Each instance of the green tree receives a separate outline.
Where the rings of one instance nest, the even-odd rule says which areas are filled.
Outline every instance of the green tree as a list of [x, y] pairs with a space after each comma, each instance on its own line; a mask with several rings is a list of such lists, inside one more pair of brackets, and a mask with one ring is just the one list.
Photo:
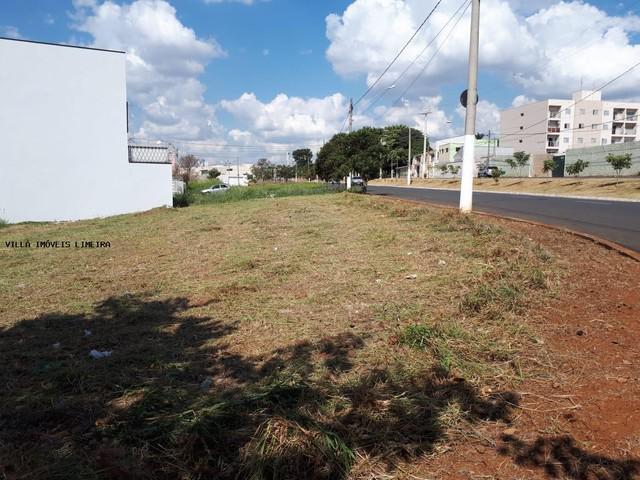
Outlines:
[[518, 176], [522, 177], [522, 169], [529, 163], [530, 155], [522, 151], [513, 153], [513, 158], [506, 159], [505, 162], [513, 169], [518, 169]]
[[492, 170], [491, 175], [495, 183], [499, 183], [499, 181], [500, 177], [504, 176], [506, 173], [505, 171], [499, 168], [496, 168]]
[[453, 164], [449, 164], [447, 167], [449, 172], [454, 175], [454, 176], [458, 174], [460, 170], [460, 166], [454, 166]]
[[441, 165], [440, 168], [441, 174], [446, 174], [448, 170], [448, 166], [446, 165]]
[[589, 166], [589, 162], [578, 159], [575, 163], [567, 166], [566, 170], [569, 175], [572, 175], [577, 177], [581, 173]]
[[311, 150], [307, 148], [301, 148], [303, 149], [298, 149], [292, 152], [292, 155], [299, 172], [304, 172], [306, 177], [311, 178], [311, 174], [312, 166], [311, 162], [313, 157], [313, 154]]
[[606, 156], [606, 161], [609, 163], [616, 173], [616, 184], [618, 184], [620, 175], [623, 169], [630, 169], [632, 165], [631, 154], [629, 153], [618, 155], [612, 153]]
[[274, 166], [269, 160], [265, 158], [260, 158], [251, 168], [251, 172], [256, 181], [264, 182], [273, 179], [274, 173]]
[[221, 174], [222, 173], [215, 168], [213, 168], [208, 171], [208, 178], [210, 179], [214, 179], [218, 178]]
[[555, 160], [551, 159], [546, 159], [543, 164], [543, 172], [546, 173], [552, 172], [556, 167], [556, 163]]

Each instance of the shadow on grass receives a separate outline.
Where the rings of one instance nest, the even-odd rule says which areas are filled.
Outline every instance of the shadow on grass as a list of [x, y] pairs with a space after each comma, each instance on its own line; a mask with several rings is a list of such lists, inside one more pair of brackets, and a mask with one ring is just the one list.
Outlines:
[[[434, 444], [445, 439], [448, 422], [442, 419], [454, 406], [462, 421], [509, 421], [510, 409], [519, 402], [511, 391], [483, 396], [462, 378], [453, 378], [440, 371], [408, 372], [396, 367], [358, 371], [352, 359], [367, 340], [349, 333], [326, 337], [317, 342], [301, 341], [256, 358], [232, 352], [225, 338], [238, 328], [213, 318], [189, 314], [190, 304], [185, 298], [157, 300], [127, 295], [104, 300], [88, 315], [45, 314], [0, 331], [3, 367], [0, 371], [0, 471], [6, 478], [185, 479], [215, 478], [294, 479], [345, 479], [354, 467], [356, 454], [385, 465], [392, 472], [397, 461], [432, 451]], [[111, 350], [112, 356], [96, 360], [88, 357], [90, 349]]]
[[512, 435], [505, 435], [501, 438], [504, 443], [500, 449], [500, 453], [512, 457], [516, 463], [523, 466], [543, 469], [549, 478], [562, 478], [574, 480], [631, 480], [637, 478], [640, 474], [640, 461], [632, 459], [624, 459], [620, 460], [590, 453], [580, 448], [572, 437], [568, 436], [546, 437], [541, 437], [530, 444]]

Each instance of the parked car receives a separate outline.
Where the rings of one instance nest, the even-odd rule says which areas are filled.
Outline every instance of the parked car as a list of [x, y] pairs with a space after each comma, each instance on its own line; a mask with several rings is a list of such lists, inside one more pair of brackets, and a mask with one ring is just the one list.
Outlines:
[[495, 166], [481, 166], [479, 169], [478, 174], [478, 178], [492, 178], [493, 174], [494, 171], [499, 170], [499, 167]]
[[229, 190], [229, 186], [225, 184], [218, 184], [210, 187], [201, 191], [201, 193], [205, 194], [214, 193], [223, 193]]
[[364, 179], [360, 176], [354, 176], [353, 178], [352, 176], [351, 185], [354, 186], [362, 186], [365, 184]]

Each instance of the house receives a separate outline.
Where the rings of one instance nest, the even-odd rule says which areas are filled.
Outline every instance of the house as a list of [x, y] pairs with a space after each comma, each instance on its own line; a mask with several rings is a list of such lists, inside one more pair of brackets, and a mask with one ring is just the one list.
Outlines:
[[207, 164], [207, 170], [216, 169], [221, 173], [219, 180], [231, 186], [247, 186], [249, 182], [248, 180], [253, 164], [249, 163], [239, 163], [230, 161], [224, 164]]
[[0, 38], [0, 57], [2, 61], [0, 72], [0, 143], [2, 147], [0, 183], [0, 217], [8, 222], [76, 220], [142, 211], [172, 204], [171, 163], [166, 146], [154, 144], [128, 145], [128, 111], [126, 93], [125, 52], [114, 51], [12, 39]]

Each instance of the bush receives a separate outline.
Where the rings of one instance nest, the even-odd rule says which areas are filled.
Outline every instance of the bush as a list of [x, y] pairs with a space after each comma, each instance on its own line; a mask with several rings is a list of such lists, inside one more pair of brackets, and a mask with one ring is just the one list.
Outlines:
[[193, 201], [193, 196], [189, 192], [185, 191], [184, 193], [174, 194], [173, 199], [173, 208], [181, 208], [188, 207]]
[[496, 183], [498, 183], [501, 176], [503, 176], [507, 173], [503, 170], [498, 168], [494, 169], [493, 168], [491, 175], [495, 182]]
[[3, 219], [1, 217], [0, 220], [0, 229], [5, 228], [9, 226], [9, 223]]

